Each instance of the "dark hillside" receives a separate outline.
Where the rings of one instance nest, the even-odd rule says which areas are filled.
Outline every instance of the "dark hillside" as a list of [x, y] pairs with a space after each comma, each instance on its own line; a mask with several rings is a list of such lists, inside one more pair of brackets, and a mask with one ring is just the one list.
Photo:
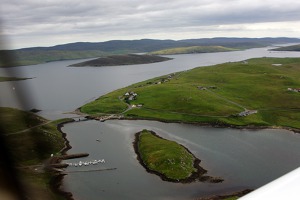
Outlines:
[[300, 43], [300, 39], [296, 38], [206, 38], [202, 39], [172, 40], [158, 40], [152, 39], [130, 40], [115, 40], [103, 42], [80, 42], [58, 45], [50, 47], [35, 47], [12, 50], [4, 50], [0, 51], [1, 56], [7, 54], [14, 55], [14, 63], [0, 63], [0, 67], [6, 67], [37, 64], [47, 62], [62, 60], [92, 58], [112, 55], [116, 55], [156, 51], [169, 48], [199, 46], [221, 46], [229, 48], [241, 49], [245, 49], [268, 46], [273, 44], [292, 43]]
[[293, 45], [284, 47], [280, 47], [275, 49], [272, 49], [272, 51], [300, 51], [300, 44], [296, 45]]
[[102, 66], [109, 66], [126, 65], [139, 64], [143, 64], [159, 62], [170, 60], [170, 58], [163, 57], [152, 55], [138, 55], [130, 54], [128, 55], [117, 55], [100, 58], [72, 65], [70, 65], [74, 67], [91, 66], [99, 67]]

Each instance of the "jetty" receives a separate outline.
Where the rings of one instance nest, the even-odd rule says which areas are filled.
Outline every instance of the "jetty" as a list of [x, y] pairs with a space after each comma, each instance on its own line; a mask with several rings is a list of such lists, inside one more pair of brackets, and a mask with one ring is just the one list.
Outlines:
[[87, 153], [77, 153], [79, 154], [75, 154], [63, 155], [59, 156], [59, 159], [64, 160], [77, 158], [86, 157], [90, 155]]

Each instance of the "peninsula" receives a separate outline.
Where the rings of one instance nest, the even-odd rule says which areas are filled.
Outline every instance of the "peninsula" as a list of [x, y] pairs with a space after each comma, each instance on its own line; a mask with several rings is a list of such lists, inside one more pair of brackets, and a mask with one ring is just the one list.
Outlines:
[[109, 56], [92, 60], [75, 64], [69, 66], [73, 67], [77, 67], [92, 66], [96, 67], [107, 66], [111, 66], [128, 65], [141, 64], [145, 64], [159, 62], [170, 60], [172, 58], [168, 58], [154, 55], [141, 55], [133, 54], [130, 54], [126, 55], [117, 55]]
[[[42, 199], [47, 200], [62, 199], [66, 196], [61, 196], [62, 193], [58, 194], [54, 185], [61, 180], [56, 180], [57, 174], [47, 169], [49, 165], [48, 161], [52, 154], [53, 158], [62, 154], [62, 151], [65, 146], [65, 140], [57, 127], [59, 124], [72, 120], [70, 119], [64, 119], [52, 121], [49, 121], [33, 113], [19, 110], [14, 108], [0, 107], [0, 122], [2, 133], [1, 133], [4, 140], [1, 144], [6, 144], [6, 153], [10, 154], [16, 170], [17, 177], [26, 196], [31, 199]], [[9, 183], [12, 178], [9, 174], [3, 173], [2, 165], [0, 171], [2, 179], [0, 179], [0, 185], [9, 187]], [[15, 184], [13, 187], [17, 187]]]
[[92, 117], [107, 116], [103, 119], [115, 118], [158, 120], [160, 121], [192, 123], [220, 126], [249, 127], [254, 128], [273, 127], [292, 129], [298, 131], [300, 130], [300, 89], [300, 58], [258, 58], [232, 63], [226, 63], [213, 66], [196, 68], [155, 78], [138, 83], [129, 86], [109, 93], [81, 107], [80, 111], [88, 114]]

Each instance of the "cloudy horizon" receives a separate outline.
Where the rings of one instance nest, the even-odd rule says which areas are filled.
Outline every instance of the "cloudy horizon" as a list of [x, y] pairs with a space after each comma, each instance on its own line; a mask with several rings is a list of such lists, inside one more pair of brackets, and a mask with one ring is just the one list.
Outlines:
[[251, 38], [272, 37], [300, 37], [300, 2], [295, 0], [280, 1], [276, 0], [197, 0], [171, 0], [167, 1], [155, 0], [148, 1], [134, 0], [88, 0], [84, 1], [76, 0], [67, 0], [63, 1], [53, 0], [38, 1], [34, 0], [23, 0], [21, 4], [18, 0], [2, 0], [0, 11], [1, 29], [1, 36], [8, 41], [10, 49], [37, 46], [51, 46], [74, 42], [99, 42], [111, 40], [128, 40], [149, 38], [150, 39], [171, 39], [175, 40], [197, 38], [230, 37], [247, 37]]

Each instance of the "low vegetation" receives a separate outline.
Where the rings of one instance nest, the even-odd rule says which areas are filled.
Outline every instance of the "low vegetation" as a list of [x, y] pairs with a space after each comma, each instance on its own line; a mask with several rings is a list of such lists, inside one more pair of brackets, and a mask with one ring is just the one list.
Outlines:
[[132, 54], [128, 54], [126, 55], [117, 55], [109, 56], [92, 60], [75, 64], [71, 65], [71, 66], [75, 67], [92, 66], [98, 67], [103, 66], [112, 66], [125, 65], [144, 64], [159, 62], [170, 60], [170, 58], [163, 57], [152, 55], [142, 55]]
[[6, 140], [7, 147], [20, 174], [19, 180], [24, 183], [24, 187], [31, 199], [62, 199], [61, 197], [51, 192], [50, 188], [50, 183], [51, 175], [43, 170], [43, 166], [46, 159], [50, 158], [51, 153], [55, 155], [60, 154], [60, 152], [64, 146], [64, 140], [61, 133], [57, 129], [57, 125], [62, 122], [69, 120], [70, 119], [65, 119], [54, 121], [49, 121], [32, 113], [10, 108], [0, 107], [0, 118], [1, 128], [4, 129], [4, 136]]
[[[215, 125], [254, 126], [267, 126], [286, 127], [300, 129], [300, 92], [288, 91], [288, 88], [300, 88], [300, 58], [258, 58], [241, 62], [220, 64], [215, 66], [203, 67], [167, 75], [138, 83], [112, 92], [99, 98], [95, 101], [82, 106], [81, 111], [88, 114], [99, 115], [115, 113], [113, 114], [119, 114], [127, 118], [140, 119], [138, 118], [166, 121], [194, 123], [206, 123]], [[125, 94], [131, 91], [137, 94], [136, 98], [130, 101], [126, 101]], [[239, 116], [238, 114], [249, 110], [255, 110], [254, 114], [243, 116]], [[134, 105], [140, 105], [136, 108]]]
[[191, 176], [193, 172], [198, 171], [194, 167], [194, 161], [195, 159], [193, 155], [184, 148], [184, 147], [173, 141], [166, 140], [155, 135], [154, 133], [147, 130], [143, 130], [138, 137], [138, 151], [143, 163], [145, 164], [147, 168], [153, 171], [157, 172], [170, 179], [174, 180], [178, 180], [185, 179]]
[[157, 55], [167, 55], [180, 54], [184, 54], [201, 53], [205, 53], [220, 52], [235, 51], [239, 49], [237, 49], [224, 47], [222, 46], [192, 46], [190, 47], [181, 47], [165, 49], [157, 51], [151, 52], [150, 53], [150, 54]]

